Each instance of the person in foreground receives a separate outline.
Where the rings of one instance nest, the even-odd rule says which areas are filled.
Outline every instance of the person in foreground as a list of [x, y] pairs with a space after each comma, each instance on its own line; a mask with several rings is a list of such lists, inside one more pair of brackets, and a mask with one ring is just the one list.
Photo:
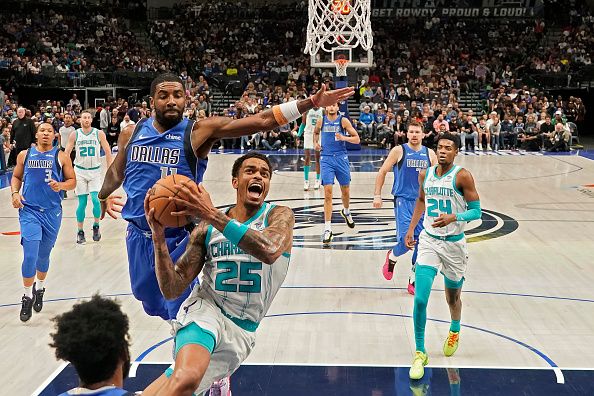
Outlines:
[[416, 353], [409, 373], [410, 379], [421, 379], [424, 374], [424, 366], [429, 364], [424, 342], [427, 306], [434, 278], [440, 269], [444, 277], [446, 299], [452, 319], [448, 336], [443, 347], [443, 352], [446, 357], [452, 356], [458, 348], [462, 305], [461, 292], [468, 261], [468, 254], [464, 230], [466, 222], [481, 219], [481, 208], [473, 177], [469, 171], [453, 164], [460, 146], [459, 137], [449, 133], [445, 133], [439, 137], [437, 144], [438, 165], [429, 168], [419, 174], [420, 189], [412, 219], [405, 237], [405, 242], [409, 249], [414, 249], [417, 242], [414, 238], [416, 225], [424, 214], [424, 229], [420, 234], [415, 274], [416, 284], [413, 317], [416, 348]]
[[111, 396], [134, 395], [122, 389], [124, 380], [128, 374], [130, 366], [129, 339], [129, 322], [127, 317], [116, 302], [94, 295], [91, 300], [75, 304], [71, 310], [54, 318], [55, 328], [55, 333], [51, 334], [52, 344], [57, 358], [70, 362], [75, 368], [80, 380], [79, 386], [61, 394], [60, 396], [76, 395]]
[[[223, 212], [215, 208], [204, 186], [188, 183], [181, 188], [189, 199], [170, 198], [185, 210], [173, 214], [183, 216], [195, 216], [202, 219], [192, 232], [185, 251], [174, 265], [168, 252], [163, 226], [155, 220], [154, 210], [148, 208], [148, 194], [144, 204], [151, 229], [155, 255], [155, 269], [161, 292], [168, 300], [178, 297], [202, 270], [203, 280], [183, 303], [173, 324], [175, 333], [175, 363], [144, 391], [143, 395], [201, 395], [214, 382], [231, 375], [250, 354], [255, 344], [255, 331], [266, 314], [288, 271], [292, 244], [294, 214], [290, 208], [264, 202], [269, 191], [272, 171], [268, 158], [257, 152], [251, 152], [235, 160], [232, 171], [232, 185], [236, 192], [236, 205]], [[228, 390], [223, 396], [231, 395]]]

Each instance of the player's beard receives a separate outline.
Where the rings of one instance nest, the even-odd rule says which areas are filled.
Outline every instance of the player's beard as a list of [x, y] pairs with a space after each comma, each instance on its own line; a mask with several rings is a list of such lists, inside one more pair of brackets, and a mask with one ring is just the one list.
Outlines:
[[180, 111], [178, 114], [175, 118], [166, 117], [164, 113], [172, 109], [166, 109], [165, 112], [162, 112], [159, 109], [155, 108], [155, 117], [157, 122], [163, 127], [167, 130], [168, 130], [174, 127], [182, 121], [183, 115]]

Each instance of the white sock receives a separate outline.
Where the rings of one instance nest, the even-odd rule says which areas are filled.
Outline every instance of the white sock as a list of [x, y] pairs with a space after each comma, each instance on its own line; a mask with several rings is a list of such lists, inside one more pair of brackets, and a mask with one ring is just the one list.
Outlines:
[[395, 256], [392, 250], [391, 250], [389, 254], [389, 260], [390, 260], [394, 262], [398, 261], [397, 260], [397, 256]]
[[344, 214], [347, 216], [351, 213], [350, 212], [349, 208], [345, 208], [343, 207]]
[[37, 290], [41, 290], [44, 289], [45, 280], [41, 280], [37, 279], [36, 284], [36, 288]]
[[327, 231], [331, 231], [331, 221], [327, 221], [325, 222], [325, 226], [324, 230]]
[[33, 296], [33, 286], [26, 287], [25, 285], [24, 289], [24, 293], [26, 297], [32, 298]]

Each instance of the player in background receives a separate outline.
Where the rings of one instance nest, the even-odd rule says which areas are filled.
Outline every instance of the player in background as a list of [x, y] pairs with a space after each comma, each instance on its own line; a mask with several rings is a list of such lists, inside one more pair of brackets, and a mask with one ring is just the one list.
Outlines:
[[81, 113], [81, 127], [69, 135], [65, 151], [69, 157], [73, 150], [77, 150], [74, 162], [74, 167], [77, 181], [75, 192], [78, 198], [78, 203], [76, 214], [78, 230], [77, 235], [77, 244], [86, 244], [84, 224], [88, 199], [90, 194], [93, 209], [94, 222], [92, 229], [92, 239], [97, 242], [101, 239], [99, 224], [101, 213], [101, 207], [98, 196], [102, 181], [101, 162], [101, 148], [105, 152], [106, 166], [109, 167], [112, 161], [111, 149], [108, 143], [104, 132], [91, 126], [94, 117], [87, 109]]
[[424, 229], [421, 233], [418, 242], [418, 253], [415, 273], [416, 285], [413, 315], [416, 351], [409, 375], [411, 379], [421, 379], [424, 374], [424, 366], [428, 364], [428, 357], [425, 348], [425, 331], [427, 306], [432, 285], [437, 272], [441, 271], [444, 277], [446, 300], [450, 310], [451, 322], [449, 333], [444, 343], [443, 352], [446, 357], [452, 356], [458, 349], [462, 306], [461, 293], [468, 262], [468, 254], [464, 230], [466, 222], [481, 219], [481, 208], [473, 177], [469, 171], [454, 164], [454, 160], [459, 151], [460, 143], [458, 136], [448, 133], [439, 136], [437, 144], [438, 165], [429, 168], [419, 174], [419, 194], [411, 222], [405, 237], [405, 243], [410, 249], [414, 248], [417, 242], [414, 238], [416, 225], [424, 214]]
[[41, 123], [37, 128], [36, 136], [37, 145], [19, 153], [11, 181], [12, 206], [19, 209], [19, 220], [24, 258], [21, 266], [24, 290], [20, 315], [20, 320], [26, 322], [32, 317], [32, 308], [37, 312], [42, 311], [45, 289], [45, 282], [49, 268], [51, 251], [56, 241], [61, 224], [63, 191], [74, 189], [76, 184], [75, 173], [69, 156], [53, 145], [56, 132], [50, 123]]
[[301, 123], [298, 134], [298, 138], [303, 135], [305, 161], [304, 168], [304, 191], [308, 191], [310, 186], [309, 179], [309, 175], [311, 159], [311, 152], [314, 150], [316, 162], [316, 179], [314, 183], [314, 189], [318, 190], [320, 186], [320, 152], [315, 150], [313, 136], [315, 127], [319, 119], [320, 119], [324, 116], [324, 112], [322, 108], [312, 108], [303, 114]]
[[[393, 171], [394, 179], [392, 190], [396, 228], [397, 241], [394, 247], [387, 252], [382, 272], [386, 280], [392, 280], [397, 258], [408, 252], [404, 239], [409, 227], [419, 190], [419, 173], [438, 162], [434, 151], [422, 145], [422, 140], [424, 136], [423, 124], [412, 120], [407, 129], [407, 143], [393, 148], [384, 162], [376, 177], [375, 183], [373, 208], [381, 208], [383, 204], [381, 196], [381, 191], [384, 184], [386, 175], [389, 171]], [[414, 267], [417, 256], [417, 248], [415, 247], [412, 257], [412, 266], [407, 289], [410, 294], [414, 295]], [[423, 227], [421, 220], [415, 229], [415, 239], [417, 239]]]
[[333, 201], [333, 185], [336, 178], [340, 184], [343, 207], [340, 213], [350, 229], [355, 227], [350, 210], [350, 165], [346, 146], [346, 142], [359, 145], [360, 139], [357, 132], [349, 120], [340, 114], [338, 104], [336, 102], [325, 107], [327, 115], [319, 119], [314, 130], [314, 142], [316, 150], [321, 153], [320, 160], [321, 182], [324, 187], [324, 232], [322, 238], [322, 242], [326, 247], [331, 243], [333, 236], [331, 225]]

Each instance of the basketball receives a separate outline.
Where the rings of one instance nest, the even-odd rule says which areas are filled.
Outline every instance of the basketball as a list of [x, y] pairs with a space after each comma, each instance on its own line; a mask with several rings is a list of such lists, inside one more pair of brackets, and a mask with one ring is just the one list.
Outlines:
[[170, 213], [184, 209], [168, 198], [178, 196], [183, 199], [187, 198], [186, 194], [180, 189], [175, 186], [176, 184], [180, 185], [186, 183], [195, 183], [189, 178], [182, 175], [172, 174], [163, 179], [159, 179], [149, 191], [149, 208], [155, 208], [154, 218], [160, 223], [166, 227], [182, 227], [189, 223], [187, 218], [183, 216], [175, 216]]

